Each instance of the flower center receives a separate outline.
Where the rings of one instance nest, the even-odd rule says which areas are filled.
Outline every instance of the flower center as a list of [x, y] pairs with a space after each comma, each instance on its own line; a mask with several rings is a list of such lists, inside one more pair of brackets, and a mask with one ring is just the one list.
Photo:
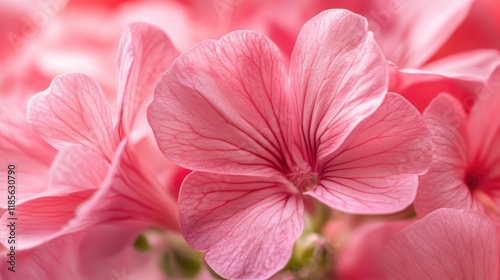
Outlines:
[[464, 180], [467, 186], [469, 187], [470, 191], [473, 191], [477, 189], [480, 185], [482, 181], [483, 177], [483, 175], [476, 171], [468, 171], [465, 176]]
[[293, 165], [290, 171], [286, 177], [296, 187], [297, 187], [300, 192], [306, 192], [311, 190], [317, 186], [318, 180], [318, 174], [312, 171], [311, 167], [306, 164], [301, 165]]

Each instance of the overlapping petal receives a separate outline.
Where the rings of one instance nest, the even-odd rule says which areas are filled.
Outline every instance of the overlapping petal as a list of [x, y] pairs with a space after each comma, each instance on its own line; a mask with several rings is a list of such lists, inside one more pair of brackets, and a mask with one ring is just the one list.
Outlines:
[[371, 213], [376, 212], [387, 213], [402, 210], [413, 201], [418, 184], [417, 174], [426, 172], [432, 157], [432, 146], [429, 133], [422, 118], [416, 109], [403, 98], [396, 94], [388, 94], [382, 104], [375, 113], [361, 122], [347, 138], [339, 149], [320, 162], [320, 175], [318, 187], [308, 193], [328, 205], [341, 210], [353, 213]]
[[88, 228], [98, 224], [103, 224], [115, 222], [131, 223], [143, 228], [153, 226], [178, 230], [177, 211], [177, 207], [176, 202], [165, 189], [163, 189], [150, 178], [147, 177], [136, 168], [137, 161], [126, 141], [123, 141], [118, 147], [113, 160], [113, 165], [110, 167], [106, 177], [92, 198], [85, 202], [77, 212], [77, 218], [72, 221], [68, 228], [72, 231]]

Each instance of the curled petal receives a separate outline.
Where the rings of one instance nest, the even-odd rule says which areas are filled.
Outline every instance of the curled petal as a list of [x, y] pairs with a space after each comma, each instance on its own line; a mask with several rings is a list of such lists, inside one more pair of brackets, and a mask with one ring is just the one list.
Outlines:
[[151, 25], [144, 23], [135, 23], [130, 25], [122, 36], [118, 51], [117, 61], [118, 67], [118, 119], [118, 126], [122, 135], [128, 135], [138, 109], [147, 99], [152, 98], [152, 94], [155, 86], [161, 76], [179, 54], [163, 31]]
[[52, 82], [48, 89], [35, 95], [30, 101], [28, 105], [28, 122], [35, 131], [45, 140], [57, 149], [61, 149], [71, 143], [81, 144], [94, 150], [102, 152], [104, 156], [111, 158], [113, 148], [115, 144], [110, 132], [112, 128], [112, 122], [105, 98], [97, 82], [91, 78], [82, 74], [71, 73], [57, 76]]

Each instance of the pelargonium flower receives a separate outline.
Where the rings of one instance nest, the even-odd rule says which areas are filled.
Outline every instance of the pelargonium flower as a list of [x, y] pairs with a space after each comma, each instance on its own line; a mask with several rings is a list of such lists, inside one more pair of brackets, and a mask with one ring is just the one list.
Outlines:
[[492, 74], [486, 86], [480, 94], [477, 102], [471, 109], [468, 116], [459, 101], [447, 94], [442, 94], [434, 100], [424, 114], [425, 119], [432, 136], [434, 144], [434, 156], [428, 173], [420, 177], [420, 187], [414, 204], [418, 215], [423, 216], [439, 208], [468, 208], [499, 213], [500, 207], [500, 148], [499, 144], [500, 122], [497, 114], [500, 101], [500, 66]]
[[274, 43], [264, 36], [250, 31], [233, 31], [217, 41], [205, 41], [178, 57], [157, 85], [154, 100], [148, 111], [148, 118], [160, 148], [166, 157], [183, 167], [194, 170], [184, 181], [179, 196], [180, 228], [187, 242], [196, 250], [207, 252], [205, 258], [209, 265], [222, 276], [233, 279], [268, 277], [284, 267], [291, 255], [293, 244], [303, 229], [304, 196], [310, 196], [333, 208], [350, 213], [380, 214], [401, 211], [413, 201], [418, 182], [417, 175], [425, 172], [430, 161], [430, 139], [421, 116], [406, 100], [396, 94], [387, 94], [387, 63], [367, 27], [366, 19], [345, 10], [329, 10], [318, 15], [305, 24], [298, 37], [287, 70], [286, 61]]
[[[16, 214], [23, 217], [23, 224], [18, 228], [17, 235], [22, 241], [17, 248], [21, 250], [34, 248], [52, 239], [102, 223], [117, 221], [127, 222], [141, 220], [143, 224], [149, 222], [169, 228], [177, 229], [176, 204], [174, 198], [163, 188], [172, 164], [165, 166], [163, 173], [150, 174], [155, 168], [145, 170], [141, 168], [138, 153], [149, 155], [152, 148], [161, 156], [156, 146], [149, 144], [150, 148], [144, 147], [147, 140], [147, 124], [145, 120], [145, 112], [147, 101], [152, 98], [153, 86], [178, 53], [166, 35], [160, 30], [148, 24], [137, 23], [130, 26], [122, 38], [117, 58], [118, 70], [118, 88], [116, 117], [112, 119], [112, 114], [104, 94], [95, 80], [83, 74], [71, 73], [57, 76], [48, 89], [34, 96], [28, 104], [28, 122], [36, 133], [47, 142], [60, 151], [52, 164], [47, 185], [44, 190], [39, 190], [16, 207]], [[85, 215], [94, 200], [100, 199], [99, 215]], [[136, 188], [149, 186], [141, 195], [135, 194]], [[155, 164], [164, 164], [166, 160], [157, 161], [156, 158], [150, 159]], [[0, 229], [0, 236], [8, 235], [5, 229]], [[144, 116], [142, 124], [140, 121], [141, 111]], [[4, 214], [1, 220], [5, 220], [9, 217]], [[132, 205], [143, 210], [131, 209]], [[149, 203], [145, 208], [143, 199]], [[76, 212], [77, 206], [80, 210], [80, 216]]]

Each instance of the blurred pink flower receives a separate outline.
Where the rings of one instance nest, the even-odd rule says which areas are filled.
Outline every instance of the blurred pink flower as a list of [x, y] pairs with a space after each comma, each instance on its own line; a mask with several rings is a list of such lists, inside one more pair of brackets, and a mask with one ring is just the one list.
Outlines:
[[[154, 254], [142, 253], [133, 248], [134, 242], [140, 232], [136, 227], [127, 226], [122, 223], [99, 224], [87, 230], [65, 235], [42, 244], [38, 248], [16, 251], [16, 257], [17, 265], [14, 273], [2, 268], [0, 272], [0, 279], [36, 279], [40, 280], [71, 279], [77, 280], [90, 279], [108, 279], [112, 280], [131, 279], [166, 279], [157, 267], [158, 260]], [[4, 263], [10, 259], [2, 252], [0, 259]]]
[[500, 50], [500, 38], [498, 35], [500, 31], [500, 2], [495, 0], [475, 0], [471, 7], [470, 11], [465, 19], [457, 28], [452, 35], [435, 55], [434, 59], [436, 59], [455, 53], [471, 51], [481, 49], [493, 49]]
[[498, 116], [498, 104], [500, 104], [500, 66], [492, 75], [468, 116], [459, 102], [446, 94], [438, 96], [431, 104], [424, 114], [426, 122], [433, 138], [434, 146], [434, 154], [431, 166], [427, 174], [420, 177], [420, 185], [415, 203], [417, 214], [423, 216], [439, 208], [465, 208], [490, 210], [498, 215], [500, 208], [500, 149], [499, 142], [500, 122]]
[[376, 279], [384, 279], [386, 262], [382, 255], [387, 249], [387, 243], [391, 235], [409, 226], [412, 222], [410, 219], [403, 221], [382, 221], [366, 223], [362, 224], [358, 227], [354, 228], [348, 235], [347, 239], [344, 243], [337, 251], [337, 256], [335, 260], [334, 279], [349, 280]]
[[422, 219], [414, 222], [408, 221], [391, 222], [387, 221], [362, 225], [353, 232], [347, 244], [339, 250], [339, 254], [337, 258], [334, 279], [353, 280], [372, 279], [376, 280], [401, 279], [497, 279], [499, 274], [498, 267], [499, 256], [498, 245], [498, 236], [495, 225], [488, 217], [481, 213], [473, 210], [438, 209]]
[[485, 215], [477, 211], [467, 210], [439, 209], [390, 237], [383, 257], [387, 276], [381, 279], [407, 279], [411, 280], [432, 279], [499, 279], [499, 264], [498, 235], [494, 223]]
[[287, 72], [285, 60], [273, 42], [258, 33], [243, 31], [230, 33], [218, 41], [206, 41], [180, 56], [159, 82], [148, 116], [159, 146], [165, 156], [181, 166], [195, 171], [184, 180], [179, 199], [180, 226], [185, 239], [196, 250], [207, 252], [206, 261], [218, 273], [227, 278], [266, 278], [283, 268], [290, 257], [293, 245], [303, 228], [303, 194], [309, 195], [334, 208], [351, 213], [389, 213], [402, 210], [413, 201], [417, 185], [417, 175], [425, 172], [430, 161], [430, 138], [420, 115], [409, 103], [397, 95], [387, 93], [387, 64], [367, 28], [366, 19], [345, 10], [331, 10], [320, 14], [305, 24], [299, 36]]
[[387, 59], [394, 65], [390, 83], [389, 90], [401, 94], [422, 112], [437, 95], [442, 92], [452, 92], [459, 101], [470, 106], [475, 100], [477, 93], [476, 89], [484, 84], [494, 68], [500, 64], [500, 52], [496, 50], [482, 50], [476, 49], [461, 53], [455, 52], [437, 59], [433, 57], [468, 15], [474, 2], [470, 0], [452, 1], [454, 0], [420, 1], [416, 5], [414, 1], [404, 0], [400, 1], [382, 0], [370, 1], [370, 5], [351, 4], [353, 10], [368, 18], [371, 30], [375, 33], [375, 37]]

